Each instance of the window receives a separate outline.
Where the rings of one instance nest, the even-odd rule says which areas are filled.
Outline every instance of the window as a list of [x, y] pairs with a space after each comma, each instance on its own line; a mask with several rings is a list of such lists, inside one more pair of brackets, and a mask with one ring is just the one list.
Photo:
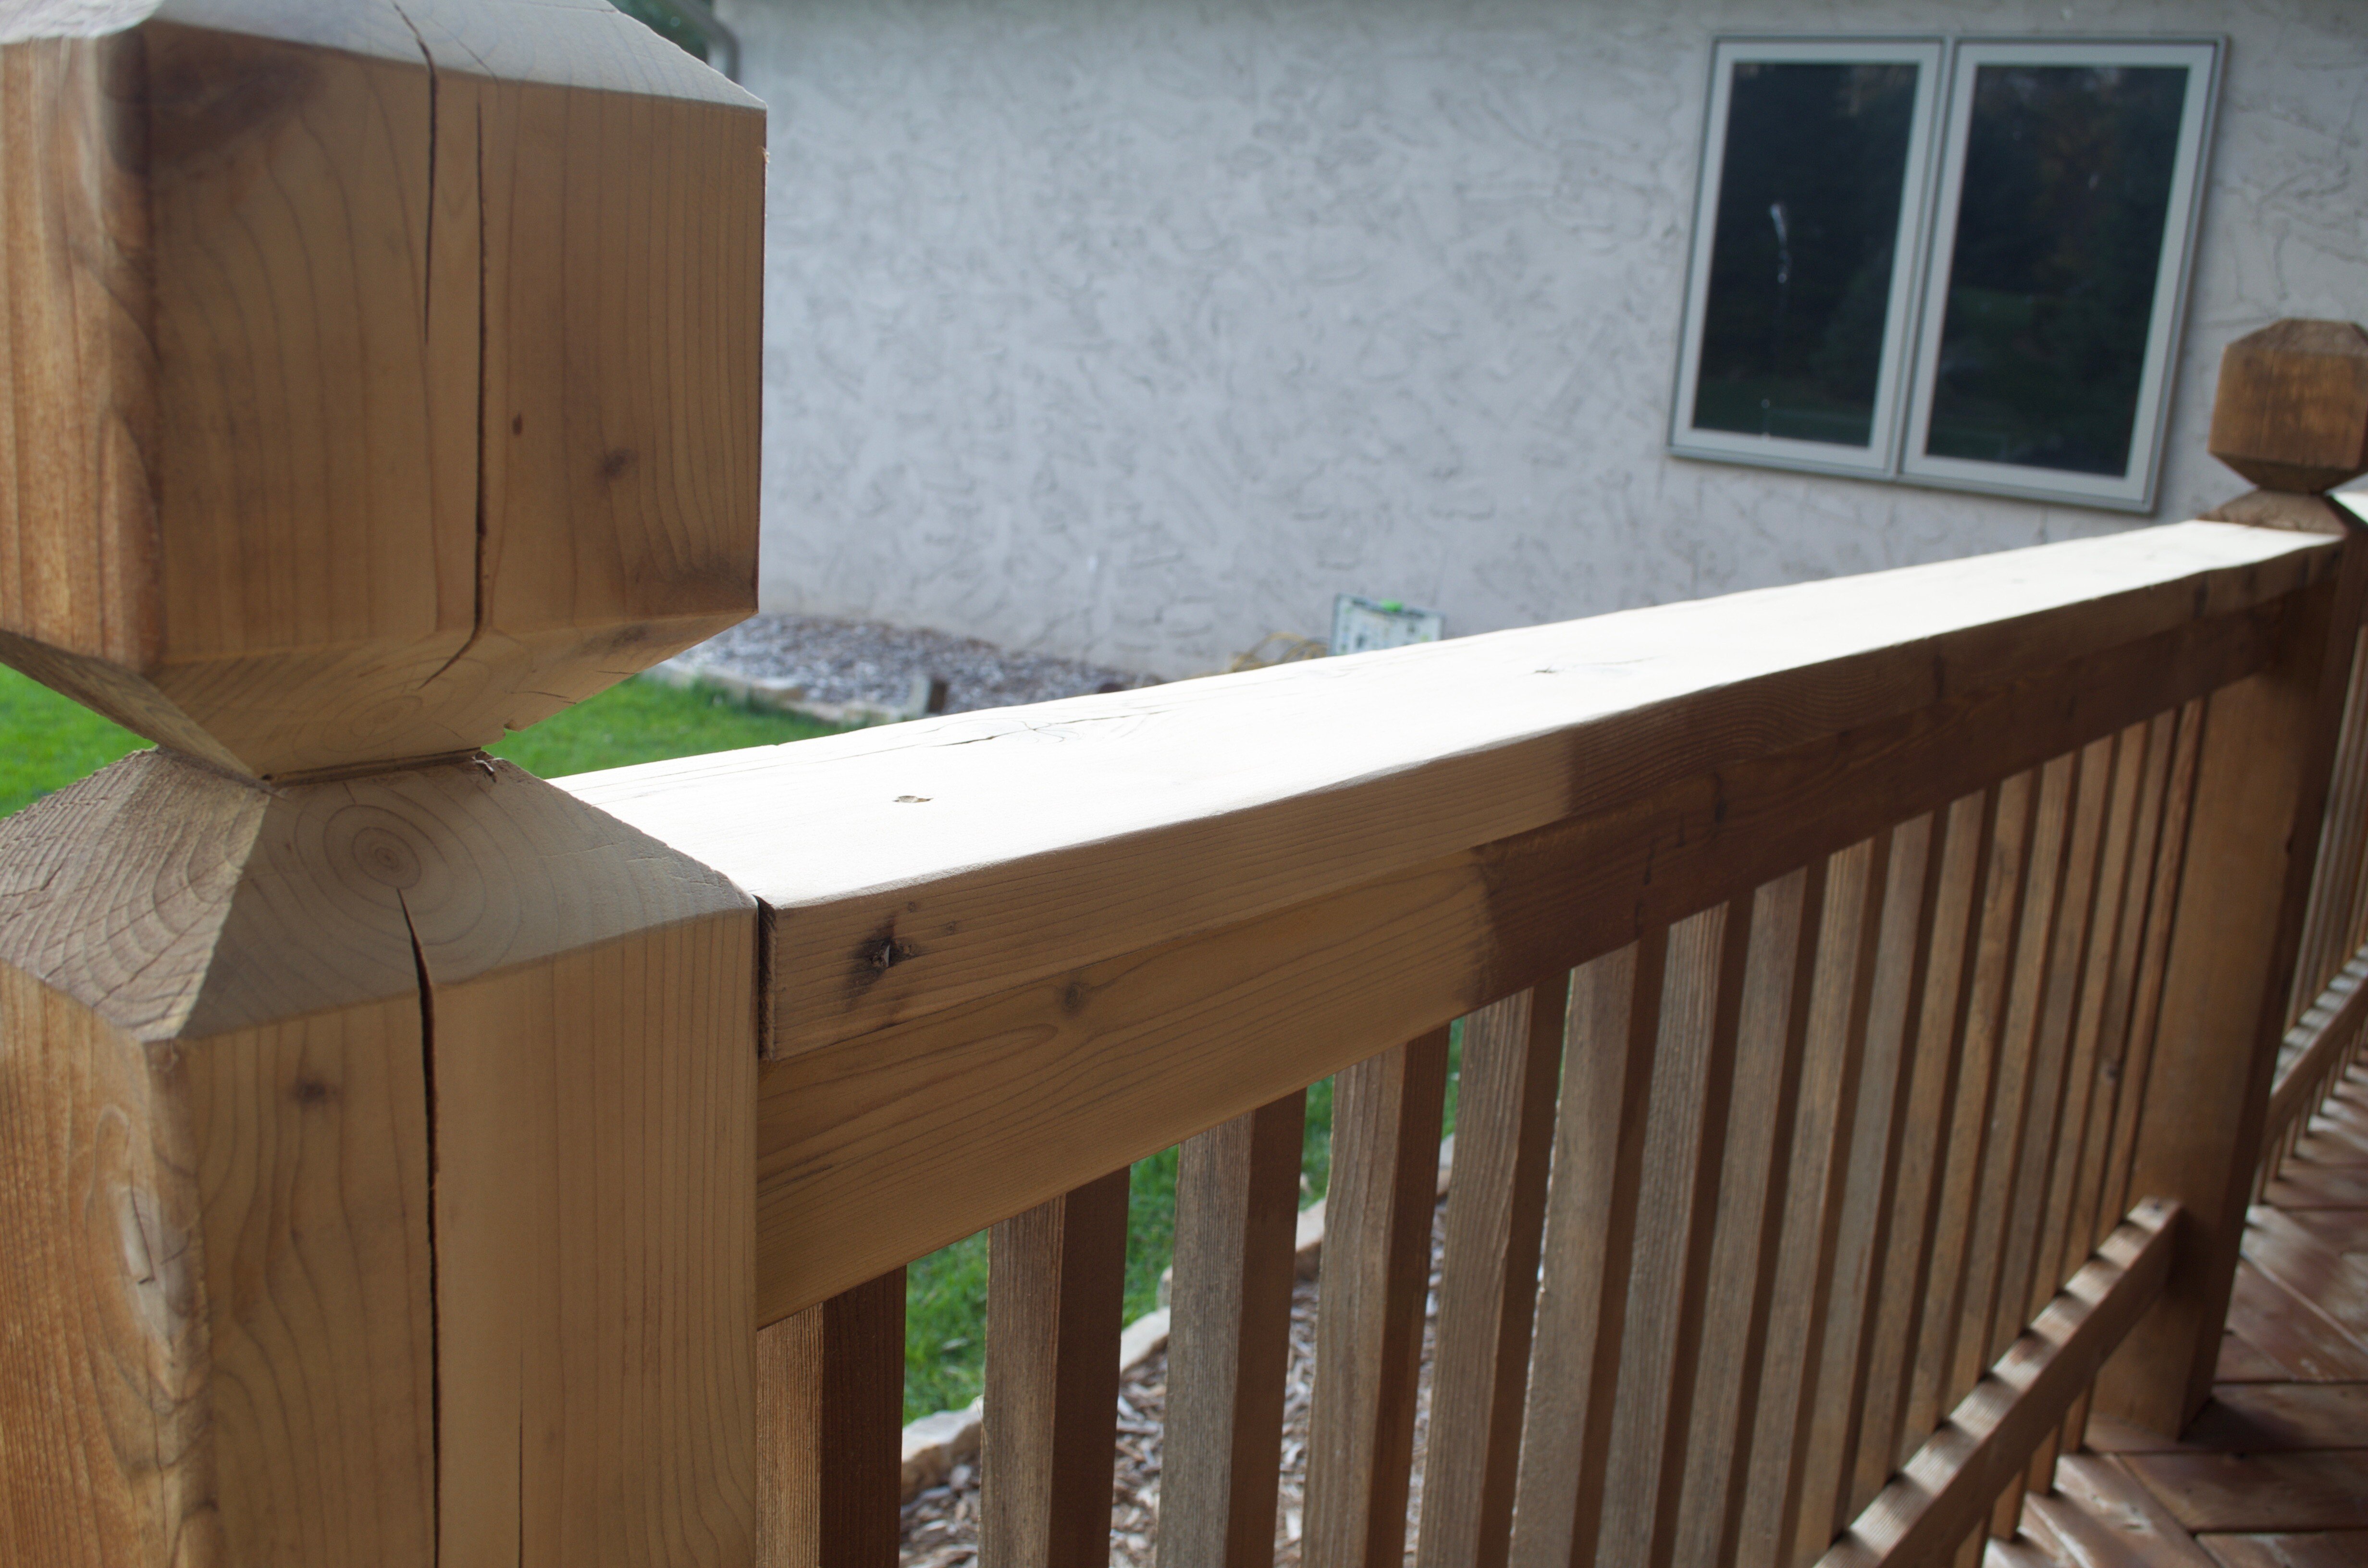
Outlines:
[[2216, 43], [1725, 41], [1716, 46], [1671, 443], [1679, 453], [2149, 510], [2219, 49]]

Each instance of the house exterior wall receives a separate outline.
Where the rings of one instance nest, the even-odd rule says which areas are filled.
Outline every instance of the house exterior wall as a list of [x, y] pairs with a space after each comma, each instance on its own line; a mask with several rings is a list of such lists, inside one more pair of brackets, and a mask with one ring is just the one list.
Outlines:
[[2120, 529], [2147, 517], [1670, 458], [1665, 449], [1712, 39], [1735, 34], [2227, 35], [2230, 39], [2155, 518], [2187, 517], [2243, 488], [2203, 451], [2214, 365], [2226, 342], [2283, 314], [2368, 318], [2368, 6], [2351, 0], [2002, 0], [1978, 8], [1918, 0], [723, 0], [717, 10], [743, 37], [745, 83], [771, 105], [762, 591], [766, 607], [929, 626], [1170, 676], [1212, 668], [1272, 630], [1323, 635], [1336, 591], [1395, 597], [1442, 610], [1452, 635]]

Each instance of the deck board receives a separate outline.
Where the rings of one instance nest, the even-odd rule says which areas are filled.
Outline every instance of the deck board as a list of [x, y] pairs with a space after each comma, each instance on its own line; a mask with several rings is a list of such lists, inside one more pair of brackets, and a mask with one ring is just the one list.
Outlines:
[[[2368, 1070], [2351, 1070], [2249, 1216], [2213, 1398], [2176, 1439], [2100, 1416], [2090, 1419], [2086, 1449], [2061, 1461], [2054, 1495], [2027, 1501], [2021, 1541], [2070, 1568], [2353, 1568], [2368, 1564]], [[1994, 1552], [1993, 1568], [2023, 1560]]]

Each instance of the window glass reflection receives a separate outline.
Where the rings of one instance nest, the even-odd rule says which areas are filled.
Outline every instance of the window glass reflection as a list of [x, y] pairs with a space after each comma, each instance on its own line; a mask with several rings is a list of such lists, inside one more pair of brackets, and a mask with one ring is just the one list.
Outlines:
[[1918, 68], [1914, 63], [1742, 62], [1733, 69], [1693, 414], [1695, 428], [1863, 447], [1870, 446]]
[[1984, 65], [1977, 69], [1926, 449], [1929, 455], [2114, 476], [2127, 472], [2187, 83], [2185, 67]]

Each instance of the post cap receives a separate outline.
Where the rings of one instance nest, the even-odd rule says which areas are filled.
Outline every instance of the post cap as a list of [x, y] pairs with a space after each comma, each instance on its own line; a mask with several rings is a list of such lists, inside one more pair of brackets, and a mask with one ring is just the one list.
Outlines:
[[668, 42], [596, 0], [40, 0], [0, 24], [0, 658], [154, 740], [252, 777], [370, 767], [485, 745], [741, 619], [755, 608], [764, 133], [762, 106]]
[[2316, 494], [2331, 490], [2368, 470], [2368, 333], [2351, 322], [2287, 318], [2235, 341], [2223, 355], [2209, 444], [2212, 454], [2262, 489]]

